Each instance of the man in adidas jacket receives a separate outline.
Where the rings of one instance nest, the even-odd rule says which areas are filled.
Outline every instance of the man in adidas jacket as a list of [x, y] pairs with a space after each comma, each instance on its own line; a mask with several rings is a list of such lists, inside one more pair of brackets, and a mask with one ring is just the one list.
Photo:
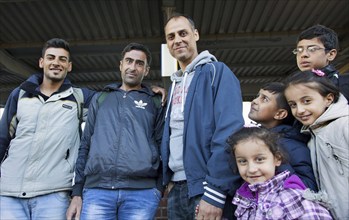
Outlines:
[[[169, 185], [168, 204], [168, 219], [194, 219], [195, 206], [199, 204], [197, 219], [221, 219], [223, 212], [223, 207], [231, 205], [227, 200], [228, 190], [236, 190], [240, 184], [240, 178], [238, 174], [234, 174], [230, 166], [230, 156], [226, 149], [226, 139], [234, 132], [243, 126], [242, 103], [239, 81], [227, 66], [217, 61], [215, 57], [206, 50], [198, 54], [196, 43], [199, 39], [199, 34], [191, 18], [181, 15], [175, 15], [168, 20], [165, 26], [165, 34], [167, 45], [172, 56], [177, 60], [181, 69], [170, 76], [173, 83], [169, 94], [161, 150], [164, 176], [164, 185]], [[232, 210], [226, 214], [232, 215]]]
[[161, 196], [160, 161], [159, 147], [162, 135], [164, 116], [164, 109], [161, 105], [160, 96], [154, 97], [155, 95], [150, 89], [141, 84], [143, 79], [149, 72], [149, 66], [151, 62], [151, 55], [148, 49], [142, 44], [132, 43], [125, 47], [121, 55], [120, 68], [122, 80], [122, 84], [114, 84], [106, 87], [103, 92], [96, 94], [91, 103], [88, 116], [77, 159], [75, 185], [73, 186], [72, 201], [67, 213], [67, 219], [75, 218], [88, 219], [117, 219], [121, 220], [128, 219], [154, 219]]
[[[43, 70], [43, 74], [33, 75], [12, 92], [7, 101], [0, 123], [0, 157], [1, 161], [0, 186], [0, 219], [64, 219], [66, 210], [69, 205], [69, 201], [75, 162], [80, 141], [79, 128], [79, 111], [77, 102], [83, 102], [82, 107], [88, 106], [94, 92], [84, 89], [73, 88], [71, 83], [66, 78], [67, 73], [71, 71], [70, 51], [68, 43], [61, 39], [52, 39], [46, 42], [42, 51], [42, 56], [39, 61], [39, 65]], [[81, 92], [80, 96], [75, 94]]]

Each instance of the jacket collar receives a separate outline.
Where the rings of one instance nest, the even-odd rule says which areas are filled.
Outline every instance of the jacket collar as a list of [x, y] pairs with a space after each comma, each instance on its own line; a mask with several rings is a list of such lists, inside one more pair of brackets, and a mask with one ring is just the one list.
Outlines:
[[[39, 94], [40, 92], [40, 86], [43, 81], [43, 73], [39, 73], [31, 76], [24, 82], [20, 85], [20, 89], [22, 89], [26, 91], [27, 92], [34, 94]], [[58, 91], [53, 94], [58, 93], [65, 91], [70, 88], [72, 87], [72, 83], [66, 78], [65, 78], [62, 85], [61, 86]]]

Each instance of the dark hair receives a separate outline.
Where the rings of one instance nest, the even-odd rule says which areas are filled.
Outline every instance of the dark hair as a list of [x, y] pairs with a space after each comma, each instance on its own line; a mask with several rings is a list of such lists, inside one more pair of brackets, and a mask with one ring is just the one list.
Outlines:
[[306, 39], [308, 40], [310, 39], [317, 38], [322, 42], [324, 46], [327, 51], [334, 49], [338, 50], [339, 48], [338, 37], [336, 32], [329, 28], [319, 24], [312, 26], [300, 33], [300, 34], [297, 39], [297, 45], [300, 40]]
[[313, 89], [319, 92], [321, 96], [325, 97], [329, 94], [333, 94], [334, 98], [333, 102], [335, 103], [338, 101], [340, 93], [338, 88], [328, 77], [324, 76], [319, 76], [310, 70], [304, 72], [300, 71], [299, 71], [287, 77], [284, 82], [285, 84], [285, 89], [292, 85], [303, 84], [307, 87], [311, 89]]
[[69, 55], [68, 59], [70, 59], [70, 50], [69, 43], [66, 41], [62, 39], [58, 38], [53, 38], [49, 40], [44, 44], [42, 51], [42, 57], [46, 56], [45, 55], [46, 50], [49, 48], [61, 48], [66, 50], [67, 52], [68, 50]]
[[227, 140], [227, 142], [230, 147], [230, 151], [233, 158], [235, 158], [235, 146], [241, 142], [249, 140], [259, 140], [263, 141], [270, 151], [274, 156], [275, 157], [281, 160], [281, 162], [286, 162], [287, 158], [287, 157], [284, 151], [279, 143], [280, 135], [265, 128], [261, 127], [243, 127], [235, 133], [232, 134]]
[[295, 120], [294, 116], [293, 116], [289, 105], [284, 95], [285, 86], [283, 83], [279, 82], [271, 82], [262, 86], [261, 89], [268, 91], [271, 93], [276, 95], [276, 101], [278, 110], [279, 109], [284, 109], [288, 112], [287, 117], [282, 120], [283, 124], [292, 125], [294, 125], [293, 124]]
[[171, 20], [175, 18], [183, 17], [187, 19], [190, 24], [192, 28], [192, 30], [195, 30], [196, 29], [195, 24], [195, 23], [192, 18], [187, 15], [179, 13], [173, 13], [167, 20], [165, 23], [164, 28], [166, 27], [167, 23]]
[[122, 59], [123, 59], [126, 53], [132, 51], [132, 50], [136, 50], [144, 52], [146, 55], [147, 61], [147, 65], [150, 66], [152, 61], [152, 58], [150, 50], [145, 45], [137, 43], [130, 43], [124, 48], [121, 54]]

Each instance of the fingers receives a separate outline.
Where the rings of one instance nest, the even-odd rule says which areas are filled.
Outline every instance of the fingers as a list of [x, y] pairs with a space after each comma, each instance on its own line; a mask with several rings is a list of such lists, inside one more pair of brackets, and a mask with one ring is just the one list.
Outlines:
[[198, 204], [195, 211], [196, 215], [196, 219], [199, 220], [221, 220], [223, 210], [208, 203], [203, 200], [201, 200], [199, 204], [199, 206]]
[[81, 197], [77, 196], [74, 196], [70, 204], [70, 205], [67, 210], [66, 215], [67, 220], [73, 220], [71, 219], [79, 220], [80, 218], [80, 214], [82, 206], [82, 201]]

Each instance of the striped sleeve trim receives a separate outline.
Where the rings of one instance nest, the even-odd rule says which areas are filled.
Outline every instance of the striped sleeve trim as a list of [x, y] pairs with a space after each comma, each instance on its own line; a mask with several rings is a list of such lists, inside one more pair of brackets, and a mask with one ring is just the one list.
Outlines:
[[203, 183], [205, 191], [203, 197], [203, 199], [211, 204], [212, 204], [218, 207], [223, 208], [225, 203], [226, 197], [227, 196], [222, 193], [209, 186], [208, 186], [207, 182], [205, 182]]

